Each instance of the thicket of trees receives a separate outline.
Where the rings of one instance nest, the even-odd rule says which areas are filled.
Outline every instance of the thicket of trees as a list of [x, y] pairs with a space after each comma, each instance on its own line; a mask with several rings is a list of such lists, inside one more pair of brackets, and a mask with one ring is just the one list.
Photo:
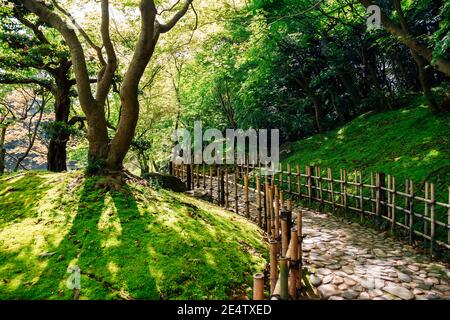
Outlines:
[[[3, 99], [19, 88], [49, 93], [54, 120], [41, 126], [48, 141], [48, 170], [66, 171], [68, 141], [77, 133], [75, 158], [85, 154], [89, 173], [108, 174], [137, 166], [141, 173], [160, 168], [170, 152], [170, 135], [173, 129], [181, 127], [192, 128], [195, 120], [204, 120], [204, 125], [219, 128], [280, 128], [283, 142], [291, 141], [333, 128], [371, 110], [379, 112], [399, 107], [408, 102], [408, 95], [420, 93], [424, 95], [431, 110], [436, 113], [449, 112], [450, 42], [450, 4], [445, 0], [383, 1], [354, 0], [334, 1], [304, 0], [231, 0], [213, 1], [191, 0], [170, 1], [134, 0], [129, 1], [23, 0], [3, 0], [0, 12], [1, 27], [0, 34], [0, 94]], [[380, 5], [382, 29], [368, 31], [366, 8], [374, 4]], [[7, 135], [7, 127], [15, 120], [7, 107], [0, 105], [0, 143]]]

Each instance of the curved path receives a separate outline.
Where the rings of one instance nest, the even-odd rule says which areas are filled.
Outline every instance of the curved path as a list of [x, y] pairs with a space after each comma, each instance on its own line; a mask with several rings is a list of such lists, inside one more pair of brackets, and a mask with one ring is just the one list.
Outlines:
[[[303, 264], [310, 275], [309, 279], [314, 291], [323, 299], [337, 300], [351, 299], [396, 300], [400, 299], [412, 300], [450, 299], [450, 267], [440, 262], [435, 262], [408, 244], [390, 237], [387, 233], [344, 220], [334, 215], [307, 210], [304, 214], [303, 223]], [[191, 192], [195, 197], [210, 198], [208, 184], [206, 190], [199, 188]], [[239, 214], [245, 215], [243, 190], [239, 187]], [[257, 211], [254, 206], [250, 206], [251, 220], [256, 221]], [[255, 193], [250, 192], [250, 203], [256, 203]], [[217, 203], [217, 192], [214, 190], [212, 200]], [[234, 206], [234, 200], [230, 195], [230, 211]], [[231, 182], [228, 190], [233, 190]], [[214, 189], [217, 182], [213, 179]]]

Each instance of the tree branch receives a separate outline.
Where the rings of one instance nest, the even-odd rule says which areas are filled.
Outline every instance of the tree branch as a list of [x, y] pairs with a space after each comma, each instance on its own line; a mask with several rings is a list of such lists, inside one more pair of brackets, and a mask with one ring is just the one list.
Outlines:
[[160, 33], [165, 33], [171, 30], [177, 23], [186, 13], [188, 11], [189, 7], [193, 1], [194, 0], [186, 0], [182, 8], [165, 24], [160, 24], [160, 25], [159, 29]]

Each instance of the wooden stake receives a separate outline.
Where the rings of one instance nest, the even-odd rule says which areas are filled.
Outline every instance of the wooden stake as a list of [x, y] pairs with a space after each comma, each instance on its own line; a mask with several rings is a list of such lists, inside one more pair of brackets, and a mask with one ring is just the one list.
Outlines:
[[277, 258], [278, 248], [277, 241], [270, 240], [269, 245], [270, 243], [270, 293], [273, 294], [275, 289], [278, 278]]
[[253, 300], [264, 300], [264, 274], [262, 273], [256, 273], [253, 277], [254, 281], [253, 294]]
[[280, 260], [280, 298], [284, 300], [289, 300], [288, 281], [288, 275], [289, 271], [288, 268], [288, 263], [289, 259], [285, 257], [281, 257]]
[[409, 217], [410, 215], [409, 222], [409, 240], [410, 244], [413, 244], [414, 240], [414, 184], [412, 180], [410, 180], [410, 185], [409, 204]]
[[250, 219], [250, 215], [249, 198], [249, 185], [248, 176], [249, 175], [245, 174], [244, 179], [244, 196], [245, 208], [246, 216], [249, 220]]
[[292, 193], [291, 184], [291, 168], [290, 163], [287, 163], [287, 179], [288, 189], [288, 193], [290, 194]]
[[235, 204], [235, 211], [237, 215], [239, 212], [238, 199], [239, 201], [238, 190], [238, 175], [237, 171], [235, 171], [234, 178], [234, 186]]
[[209, 167], [210, 175], [209, 183], [210, 191], [210, 197], [212, 201], [213, 199], [213, 170], [212, 166]]
[[281, 161], [280, 160], [279, 166], [280, 170], [279, 175], [279, 185], [281, 191], [283, 188], [283, 165]]
[[301, 178], [299, 164], [296, 164], [296, 171], [297, 187], [297, 191], [299, 199], [303, 198], [302, 197], [301, 190]]
[[228, 178], [229, 180], [228, 173], [228, 167], [225, 167], [225, 207], [228, 211], [229, 205], [229, 185]]
[[280, 215], [281, 221], [281, 226], [282, 246], [282, 256], [285, 257], [289, 246], [289, 240], [288, 231], [289, 233], [288, 226], [288, 222], [287, 211], [283, 209]]
[[274, 236], [276, 240], [278, 240], [280, 232], [279, 229], [280, 224], [279, 220], [280, 216], [279, 217], [280, 212], [280, 208], [278, 194], [278, 188], [279, 187], [275, 186], [274, 197]]
[[206, 164], [202, 163], [202, 173], [203, 187], [204, 191], [206, 188], [206, 178], [205, 165]]
[[291, 229], [291, 252], [290, 257], [291, 261], [290, 265], [289, 288], [289, 292], [290, 298], [294, 300], [297, 299], [297, 287], [298, 287], [297, 283], [299, 279], [298, 276], [299, 272], [298, 247], [298, 231], [296, 226]]
[[391, 212], [392, 218], [391, 226], [391, 230], [392, 234], [395, 230], [396, 220], [396, 201], [395, 203], [396, 195], [396, 179], [393, 175], [392, 180], [392, 208]]
[[436, 203], [435, 194], [435, 186], [432, 182], [430, 185], [430, 216], [431, 220], [430, 231], [430, 253], [432, 257], [433, 255], [434, 248], [435, 234], [435, 201]]
[[261, 227], [262, 227], [262, 212], [261, 193], [261, 176], [258, 175], [256, 178], [257, 194], [257, 202], [258, 220], [258, 226]]

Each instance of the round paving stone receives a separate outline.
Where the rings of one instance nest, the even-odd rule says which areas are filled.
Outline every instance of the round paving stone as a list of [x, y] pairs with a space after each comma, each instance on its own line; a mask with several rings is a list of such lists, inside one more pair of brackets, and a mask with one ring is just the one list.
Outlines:
[[397, 286], [388, 285], [382, 289], [392, 295], [396, 296], [404, 300], [410, 300], [414, 299], [414, 295], [412, 292], [407, 289], [403, 287]]

